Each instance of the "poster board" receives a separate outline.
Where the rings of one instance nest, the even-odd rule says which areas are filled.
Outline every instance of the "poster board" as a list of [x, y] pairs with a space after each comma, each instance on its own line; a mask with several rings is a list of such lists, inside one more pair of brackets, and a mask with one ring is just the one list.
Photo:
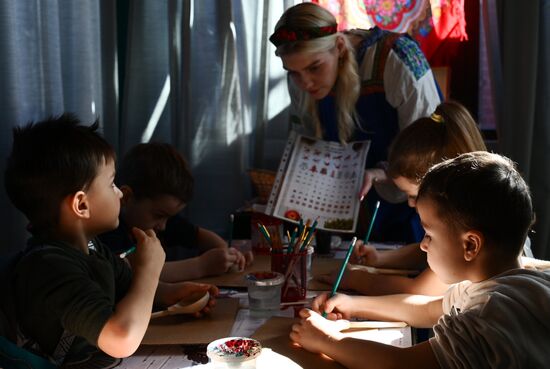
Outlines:
[[351, 142], [345, 145], [338, 142], [329, 142], [300, 135], [292, 131], [283, 154], [266, 208], [266, 214], [298, 224], [299, 219], [314, 221], [318, 222], [317, 228], [323, 230], [353, 233], [356, 229], [360, 203], [358, 195], [363, 183], [365, 162], [370, 145], [370, 141], [361, 141]]

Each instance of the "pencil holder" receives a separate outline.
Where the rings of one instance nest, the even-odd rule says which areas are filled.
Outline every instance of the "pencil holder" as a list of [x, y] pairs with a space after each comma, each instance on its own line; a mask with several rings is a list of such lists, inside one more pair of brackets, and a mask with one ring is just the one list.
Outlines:
[[282, 289], [281, 298], [281, 302], [291, 302], [303, 300], [306, 296], [308, 276], [308, 250], [306, 249], [302, 251], [286, 253], [281, 251], [272, 253], [271, 258], [271, 265], [272, 271], [282, 273], [285, 278]]
[[272, 246], [261, 233], [258, 227], [258, 223], [262, 224], [267, 230], [272, 238], [273, 248], [282, 247], [281, 239], [282, 239], [283, 224], [281, 220], [264, 214], [263, 213], [253, 212], [251, 218], [251, 235], [252, 251], [257, 255], [269, 255], [271, 250]]

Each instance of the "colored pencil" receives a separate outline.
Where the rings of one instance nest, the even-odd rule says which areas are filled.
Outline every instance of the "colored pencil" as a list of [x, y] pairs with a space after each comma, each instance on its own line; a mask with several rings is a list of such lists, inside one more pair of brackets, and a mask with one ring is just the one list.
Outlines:
[[264, 224], [258, 223], [257, 224], [259, 230], [270, 245], [272, 245], [272, 241], [268, 231], [267, 230], [265, 226], [262, 225]]
[[120, 258], [124, 258], [130, 254], [136, 251], [136, 246], [133, 246], [127, 250], [119, 255]]
[[316, 219], [310, 228], [308, 233], [301, 248], [302, 251], [310, 242], [314, 233], [315, 233], [317, 224], [318, 224], [318, 220]]
[[380, 206], [380, 202], [379, 200], [376, 204], [374, 212], [372, 217], [371, 220], [368, 231], [364, 239], [364, 244], [367, 244], [370, 238], [370, 237], [373, 227], [378, 210]]
[[[336, 280], [330, 293], [329, 298], [333, 297], [335, 295], [340, 283], [344, 273], [345, 269], [357, 240], [357, 237], [354, 237], [351, 242], [345, 258], [342, 263]], [[326, 312], [323, 312], [322, 316], [326, 318], [327, 314]]]
[[229, 234], [228, 247], [231, 247], [233, 237], [234, 227], [234, 215], [232, 214], [230, 214], [230, 227]]
[[298, 227], [295, 227], [291, 236], [288, 247], [287, 248], [287, 254], [289, 254], [293, 252], [294, 244], [298, 231]]

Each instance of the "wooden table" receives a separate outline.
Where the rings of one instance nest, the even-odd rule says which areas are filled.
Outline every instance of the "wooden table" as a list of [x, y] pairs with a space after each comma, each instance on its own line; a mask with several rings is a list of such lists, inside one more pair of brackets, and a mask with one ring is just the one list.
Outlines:
[[[304, 350], [291, 347], [288, 333], [293, 322], [290, 318], [276, 318], [269, 319], [255, 334], [262, 344], [264, 348], [257, 364], [258, 369], [271, 368], [282, 368], [287, 369], [310, 368], [321, 369], [325, 368], [336, 369], [343, 368], [340, 364], [322, 359], [317, 355], [308, 352]], [[199, 344], [175, 344], [143, 345], [130, 357], [124, 360], [115, 368], [120, 369], [170, 369], [194, 367], [199, 368], [212, 368], [205, 353], [207, 342]], [[244, 275], [252, 271], [270, 270], [270, 261], [269, 256], [257, 256], [253, 265], [242, 272], [227, 274], [216, 277], [200, 279], [198, 281], [231, 288], [241, 288], [246, 286]], [[339, 267], [341, 260], [324, 257], [315, 257], [313, 263], [313, 276], [327, 273]], [[330, 290], [331, 286], [313, 280], [308, 283], [308, 289], [322, 291]], [[409, 327], [404, 331], [407, 340], [411, 341], [411, 331]], [[292, 360], [283, 355], [293, 357], [296, 361]]]
[[[245, 275], [251, 272], [262, 271], [267, 271], [271, 270], [271, 260], [269, 255], [256, 255], [253, 265], [240, 272], [229, 273], [219, 276], [198, 279], [197, 282], [208, 283], [223, 287], [234, 288], [246, 288]], [[313, 278], [308, 283], [308, 290], [319, 291], [330, 291], [332, 286], [318, 281], [316, 277], [320, 275], [327, 274], [333, 271], [338, 270], [343, 260], [323, 255], [321, 256], [313, 256], [312, 267]], [[414, 273], [417, 271], [406, 270], [378, 268], [363, 266], [359, 266], [374, 274], [401, 275], [406, 276]]]

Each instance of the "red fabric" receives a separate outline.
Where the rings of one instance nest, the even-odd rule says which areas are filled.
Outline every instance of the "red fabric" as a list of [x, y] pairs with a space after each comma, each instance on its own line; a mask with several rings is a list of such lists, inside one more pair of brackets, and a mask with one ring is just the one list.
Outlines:
[[430, 61], [440, 46], [446, 41], [459, 41], [466, 41], [468, 38], [466, 31], [466, 24], [464, 8], [464, 0], [441, 0], [438, 7], [432, 4], [431, 15], [429, 19], [431, 29], [425, 30], [417, 29], [413, 31], [413, 35], [419, 43], [421, 48], [429, 61]]
[[[335, 16], [339, 25], [338, 30], [350, 28], [369, 28], [376, 25], [381, 28], [395, 32], [408, 32], [418, 41], [422, 50], [430, 63], [437, 51], [445, 41], [452, 41], [452, 45], [456, 45], [456, 41], [466, 41], [468, 37], [466, 31], [466, 24], [464, 8], [464, 0], [312, 0], [331, 11]], [[446, 51], [453, 53], [451, 49]]]

